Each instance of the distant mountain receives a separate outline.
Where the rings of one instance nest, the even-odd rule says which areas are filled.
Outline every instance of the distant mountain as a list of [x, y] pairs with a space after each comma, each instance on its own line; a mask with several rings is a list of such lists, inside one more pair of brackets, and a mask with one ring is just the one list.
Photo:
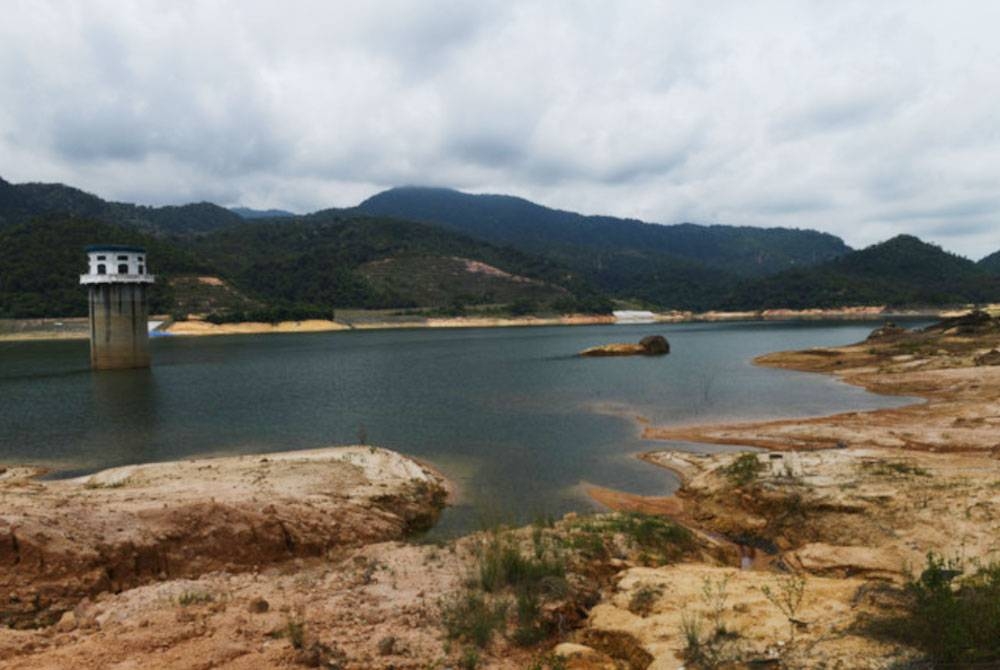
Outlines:
[[[461, 311], [467, 305], [504, 305], [516, 303], [521, 310], [608, 311], [611, 303], [574, 271], [555, 261], [502, 247], [435, 226], [332, 210], [299, 217], [286, 212], [240, 210], [252, 220], [208, 202], [174, 207], [147, 207], [109, 201], [63, 184], [12, 184], [0, 179], [0, 316], [73, 315], [85, 310], [84, 294], [76, 284], [84, 245], [109, 240], [149, 246], [151, 267], [163, 276], [156, 289], [155, 309], [169, 308], [176, 304], [171, 287], [199, 289], [205, 282], [178, 279], [180, 274], [193, 272], [220, 278], [248, 303], [260, 306], [326, 308], [339, 307], [427, 307]], [[178, 304], [206, 304], [189, 295]]]
[[573, 271], [548, 259], [491, 244], [438, 227], [386, 218], [332, 211], [281, 221], [245, 224], [203, 236], [179, 241], [240, 288], [271, 300], [301, 304], [375, 308], [473, 305], [531, 301], [535, 309], [563, 311], [608, 311], [611, 303]]
[[725, 307], [744, 309], [832, 307], [850, 305], [874, 305], [911, 306], [960, 304], [1000, 300], [1000, 277], [990, 274], [973, 262], [908, 235], [902, 235], [811, 268], [791, 270], [746, 283], [732, 293], [724, 303]]
[[[151, 290], [151, 309], [158, 313], [171, 312], [195, 305], [219, 305], [221, 309], [253, 309], [256, 315], [303, 313], [303, 308], [321, 314], [335, 307], [374, 308], [427, 308], [457, 315], [470, 307], [489, 305], [499, 311], [609, 312], [609, 301], [570, 270], [546, 259], [503, 248], [433, 226], [360, 215], [328, 215], [238, 224], [213, 233], [167, 237], [135, 225], [104, 222], [67, 215], [43, 215], [26, 222], [0, 226], [0, 318], [24, 318], [86, 315], [86, 293], [78, 284], [78, 276], [85, 268], [84, 246], [104, 242], [142, 245], [148, 249], [150, 269], [159, 278]], [[219, 283], [226, 288], [207, 295], [208, 287]]]
[[293, 217], [297, 215], [286, 210], [274, 209], [260, 210], [243, 207], [230, 207], [229, 210], [244, 219], [260, 219], [283, 218]]
[[763, 276], [793, 267], [813, 265], [847, 253], [851, 250], [841, 239], [829, 234], [806, 230], [689, 224], [663, 225], [606, 216], [589, 216], [548, 208], [520, 198], [503, 195], [472, 195], [449, 189], [417, 187], [401, 187], [382, 192], [362, 202], [357, 209], [367, 213], [438, 224], [499, 244], [503, 244], [534, 253], [543, 253], [574, 261], [581, 268], [600, 270], [610, 262], [627, 262], [637, 257], [659, 257], [678, 258], [742, 276]]
[[548, 208], [517, 197], [501, 195], [471, 195], [448, 189], [416, 187], [402, 187], [382, 192], [362, 202], [356, 210], [367, 213], [436, 224], [497, 244], [510, 246], [525, 252], [546, 256], [572, 268], [604, 291], [619, 298], [642, 301], [652, 307], [702, 310], [717, 306], [744, 277], [766, 276], [786, 269], [814, 265], [850, 252], [842, 240], [832, 235], [806, 230], [686, 224], [662, 225], [605, 216], [589, 216]]
[[61, 184], [32, 183], [12, 184], [0, 179], [0, 227], [26, 222], [39, 215], [63, 215], [112, 223], [136, 226], [164, 234], [179, 234], [202, 233], [241, 223], [243, 219], [238, 215], [217, 205], [205, 202], [175, 206], [153, 207], [107, 201], [78, 189]]
[[[320, 312], [335, 307], [397, 308], [416, 307], [458, 312], [471, 305], [514, 311], [609, 311], [611, 298], [661, 309], [736, 309], [801, 308], [867, 304], [932, 305], [1000, 301], [1000, 252], [977, 264], [906, 235], [853, 253], [838, 237], [812, 231], [684, 224], [668, 226], [554, 210], [511, 196], [470, 195], [444, 189], [402, 188], [384, 192], [349, 210], [330, 209], [303, 216], [240, 209], [242, 215], [207, 202], [158, 208], [111, 202], [62, 184], [12, 184], [0, 179], [0, 316], [61, 316], [81, 313], [86, 308], [76, 277], [85, 244], [117, 241], [148, 246], [152, 269], [165, 279], [156, 287], [155, 310], [198, 305], [249, 305], [264, 310], [315, 309]], [[226, 297], [194, 295], [218, 281], [227, 287]]]

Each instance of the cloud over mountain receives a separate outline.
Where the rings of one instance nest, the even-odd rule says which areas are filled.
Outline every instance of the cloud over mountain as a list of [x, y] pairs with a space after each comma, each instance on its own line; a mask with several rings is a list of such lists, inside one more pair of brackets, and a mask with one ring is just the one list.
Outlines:
[[385, 187], [411, 182], [521, 195], [553, 206], [653, 220], [812, 227], [838, 234], [857, 247], [907, 231], [976, 258], [1000, 246], [1000, 138], [992, 95], [1000, 81], [999, 6], [992, 2], [913, 3], [669, 2], [579, 3], [475, 2], [230, 2], [13, 2], [0, 27], [0, 174], [11, 181], [65, 181], [114, 198], [158, 204], [203, 200], [305, 211], [332, 205], [350, 205]]

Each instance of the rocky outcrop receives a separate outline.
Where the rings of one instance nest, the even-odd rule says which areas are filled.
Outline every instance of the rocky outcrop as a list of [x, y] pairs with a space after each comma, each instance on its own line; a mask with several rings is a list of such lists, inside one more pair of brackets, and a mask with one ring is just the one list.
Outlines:
[[670, 347], [666, 338], [660, 335], [653, 335], [642, 338], [639, 343], [634, 344], [628, 343], [613, 343], [589, 348], [580, 352], [578, 356], [587, 357], [628, 356], [638, 355], [651, 356], [665, 355], [670, 353]]
[[651, 335], [641, 339], [639, 343], [646, 355], [665, 355], [670, 353], [670, 347], [668, 341], [661, 335]]
[[865, 340], [869, 342], [874, 342], [898, 339], [904, 336], [908, 333], [907, 329], [901, 327], [890, 321], [886, 321], [884, 325], [872, 331]]
[[332, 549], [400, 537], [433, 523], [445, 500], [443, 480], [428, 469], [393, 452], [369, 447], [345, 447], [255, 456], [196, 460], [117, 468], [74, 480], [39, 482], [25, 468], [0, 475], [0, 592], [4, 592], [0, 623], [28, 627], [52, 623], [81, 600], [105, 592], [120, 592], [154, 580], [195, 576], [216, 570], [243, 571], [298, 557], [321, 556]]
[[993, 366], [1000, 365], [1000, 350], [992, 349], [986, 353], [978, 356], [974, 360], [975, 365], [980, 366]]
[[935, 332], [958, 335], [980, 335], [991, 334], [1000, 332], [1000, 318], [993, 317], [987, 312], [980, 310], [974, 310], [966, 314], [951, 318], [947, 318], [926, 328], [925, 332]]

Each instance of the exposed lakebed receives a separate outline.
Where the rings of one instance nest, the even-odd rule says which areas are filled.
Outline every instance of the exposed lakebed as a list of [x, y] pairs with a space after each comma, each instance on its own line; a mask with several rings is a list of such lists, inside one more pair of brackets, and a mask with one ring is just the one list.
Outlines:
[[[152, 370], [93, 373], [89, 370], [86, 341], [4, 343], [0, 351], [0, 462], [44, 463], [64, 475], [130, 463], [176, 459], [194, 455], [266, 452], [368, 441], [428, 461], [460, 486], [459, 503], [445, 513], [435, 533], [451, 535], [497, 519], [517, 521], [591, 507], [579, 487], [581, 481], [643, 494], [666, 495], [677, 485], [673, 475], [631, 457], [656, 445], [639, 438], [638, 414], [659, 425], [804, 416], [901, 405], [910, 400], [877, 396], [825, 376], [754, 367], [752, 357], [771, 351], [837, 345], [863, 339], [875, 323], [794, 322], [350, 332], [205, 338], [162, 338], [154, 341]], [[658, 332], [670, 339], [672, 354], [658, 358], [578, 359], [576, 351], [608, 342], [633, 341]]]

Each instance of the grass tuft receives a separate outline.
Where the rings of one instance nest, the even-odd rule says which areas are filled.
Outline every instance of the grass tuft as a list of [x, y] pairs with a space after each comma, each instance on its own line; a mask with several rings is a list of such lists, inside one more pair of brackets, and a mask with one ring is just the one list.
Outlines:
[[760, 461], [755, 453], [743, 453], [730, 463], [722, 468], [722, 472], [729, 480], [732, 485], [741, 487], [750, 485], [756, 481], [765, 467]]

